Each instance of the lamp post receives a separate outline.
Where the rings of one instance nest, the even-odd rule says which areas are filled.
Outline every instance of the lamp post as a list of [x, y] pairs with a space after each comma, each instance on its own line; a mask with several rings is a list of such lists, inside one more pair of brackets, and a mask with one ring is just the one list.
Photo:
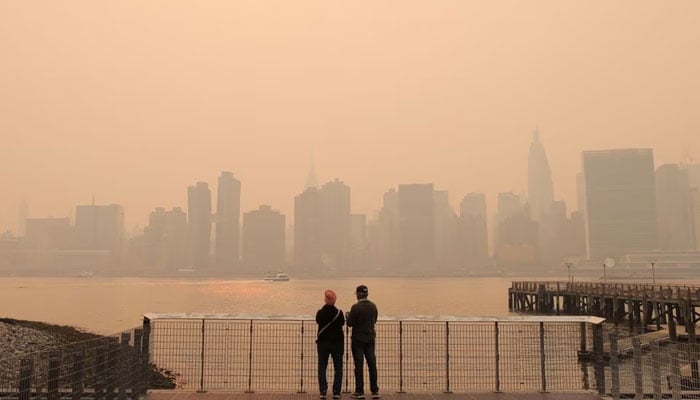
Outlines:
[[604, 261], [603, 260], [602, 264], [604, 275], [604, 283], [607, 284], [606, 267], [606, 262]]
[[650, 260], [651, 267], [652, 273], [652, 280], [654, 286], [655, 284], [655, 263], [657, 263], [653, 260]]
[[568, 272], [568, 275], [567, 275], [569, 283], [574, 281], [573, 276], [571, 269], [571, 268], [573, 264], [570, 262], [566, 262], [565, 264], [567, 268]]
[[606, 269], [615, 266], [615, 262], [613, 258], [605, 258], [602, 263], [604, 275], [604, 283], [607, 284], [607, 280]]

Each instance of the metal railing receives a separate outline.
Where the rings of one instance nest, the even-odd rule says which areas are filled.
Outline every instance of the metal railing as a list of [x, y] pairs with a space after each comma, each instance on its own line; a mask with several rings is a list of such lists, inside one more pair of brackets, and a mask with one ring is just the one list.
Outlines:
[[[604, 365], [579, 361], [591, 353], [595, 344], [593, 337], [602, 337], [602, 318], [581, 316], [561, 317], [541, 317], [384, 319], [377, 322], [376, 347], [380, 390], [387, 392], [579, 391], [590, 390], [596, 386], [594, 367]], [[300, 316], [266, 318], [235, 315], [209, 314], [147, 314], [144, 319], [150, 330], [150, 362], [174, 372], [177, 388], [202, 391], [272, 391], [315, 392], [317, 388], [316, 324], [310, 317]], [[349, 337], [346, 331], [345, 344], [343, 388], [347, 393], [355, 389]], [[334, 368], [329, 364], [329, 377]]]
[[148, 332], [144, 332], [140, 327], [113, 335], [55, 347], [50, 350], [7, 357], [0, 356], [0, 398], [21, 400], [40, 399], [52, 400], [67, 399], [77, 400], [88, 397], [98, 400], [120, 400], [135, 399], [146, 394], [150, 377], [162, 375], [157, 372], [153, 373], [152, 368], [148, 363]]
[[656, 399], [669, 398], [675, 399], [688, 398], [700, 398], [700, 374], [698, 366], [698, 350], [697, 345], [686, 343], [674, 342], [667, 339], [649, 341], [645, 341], [643, 335], [621, 340], [615, 332], [611, 332], [606, 338], [600, 379], [597, 389], [598, 393], [608, 395], [615, 399], [624, 398], [633, 398], [637, 399], [650, 398]]

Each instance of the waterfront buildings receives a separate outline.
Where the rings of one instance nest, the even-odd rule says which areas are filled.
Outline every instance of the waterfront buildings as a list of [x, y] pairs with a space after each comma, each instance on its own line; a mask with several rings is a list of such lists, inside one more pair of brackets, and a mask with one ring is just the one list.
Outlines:
[[320, 195], [319, 191], [316, 187], [310, 186], [305, 189], [304, 192], [295, 197], [294, 206], [294, 260], [295, 268], [300, 272], [318, 272], [322, 269], [320, 240], [321, 230], [321, 217], [319, 211]]
[[162, 271], [168, 270], [172, 271], [187, 268], [187, 214], [179, 207], [174, 207], [170, 212], [161, 207], [157, 207], [149, 216], [149, 224], [144, 230], [144, 260], [146, 268], [152, 268]]
[[349, 254], [351, 219], [351, 188], [337, 178], [335, 180], [325, 183], [321, 188], [319, 194], [320, 229], [320, 243], [324, 268], [332, 270], [339, 270], [348, 266]]
[[211, 215], [212, 211], [211, 202], [211, 192], [206, 182], [197, 182], [196, 185], [188, 187], [188, 212], [187, 235], [188, 263], [190, 267], [197, 268], [204, 268], [209, 265], [211, 233]]
[[75, 220], [75, 232], [76, 248], [90, 250], [107, 250], [117, 253], [121, 250], [124, 232], [124, 211], [122, 206], [117, 204], [112, 204], [108, 205], [79, 205], [76, 207]]
[[608, 257], [618, 257], [628, 253], [658, 249], [658, 238], [653, 151], [649, 149], [617, 149], [600, 151], [584, 151], [582, 155], [583, 169], [585, 183], [587, 232], [588, 238], [588, 257], [594, 259], [602, 259]]
[[44, 250], [66, 249], [71, 246], [72, 228], [69, 218], [27, 218], [25, 221], [25, 233], [22, 242], [22, 246], [28, 248]]
[[240, 258], [239, 252], [240, 244], [240, 212], [241, 182], [234, 178], [233, 173], [225, 171], [221, 173], [218, 179], [216, 214], [215, 219], [216, 225], [215, 250], [216, 262], [217, 266], [229, 268], [235, 267], [238, 263]]
[[435, 269], [435, 232], [434, 193], [433, 184], [401, 184], [398, 191], [399, 252], [400, 266], [403, 270], [398, 273], [405, 272], [411, 274], [433, 274]]
[[257, 209], [243, 214], [242, 245], [242, 267], [247, 272], [272, 273], [283, 270], [285, 266], [285, 233], [286, 227], [285, 216], [277, 210], [273, 210], [270, 205], [262, 205]]
[[460, 266], [466, 267], [470, 267], [474, 266], [483, 267], [488, 257], [487, 207], [485, 194], [481, 193], [469, 193], [463, 199], [460, 204], [460, 213], [458, 223], [458, 247], [458, 262]]
[[657, 208], [659, 249], [671, 251], [695, 249], [691, 209], [691, 201], [688, 172], [682, 169], [676, 164], [665, 164], [656, 169], [655, 177], [656, 203]]
[[295, 198], [295, 228], [294, 233], [295, 265], [301, 270], [325, 272], [338, 270], [348, 264], [348, 250], [350, 242], [350, 188], [340, 180], [336, 179], [325, 184], [320, 189], [308, 184], [306, 190]]
[[538, 223], [532, 220], [529, 207], [524, 205], [520, 197], [510, 192], [499, 193], [498, 200], [498, 206], [495, 256], [502, 265], [511, 266], [518, 264], [522, 266], [532, 266], [538, 259], [539, 237]]

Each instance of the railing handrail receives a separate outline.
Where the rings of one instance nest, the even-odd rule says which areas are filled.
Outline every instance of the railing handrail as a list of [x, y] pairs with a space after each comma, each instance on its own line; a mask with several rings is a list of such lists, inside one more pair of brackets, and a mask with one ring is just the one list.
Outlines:
[[[401, 317], [383, 316], [379, 317], [379, 322], [454, 322], [487, 323], [499, 322], [508, 323], [536, 323], [540, 322], [553, 323], [569, 323], [580, 322], [596, 325], [603, 323], [606, 319], [593, 316], [547, 316], [543, 315], [531, 316], [504, 316], [500, 317], [470, 316], [461, 317], [455, 316], [422, 316]], [[234, 320], [295, 321], [312, 321], [315, 319], [310, 315], [280, 315], [246, 314], [206, 313], [145, 313], [143, 316], [145, 320]]]

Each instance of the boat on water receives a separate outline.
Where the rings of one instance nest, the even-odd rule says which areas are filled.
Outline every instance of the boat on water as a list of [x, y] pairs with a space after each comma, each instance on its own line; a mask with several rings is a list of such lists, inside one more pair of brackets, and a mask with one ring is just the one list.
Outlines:
[[83, 271], [78, 274], [79, 279], [80, 278], [94, 278], [95, 276], [94, 272], [90, 271]]
[[288, 275], [284, 273], [280, 272], [275, 273], [277, 274], [268, 274], [264, 279], [264, 281], [273, 282], [280, 282], [289, 281], [290, 279]]

